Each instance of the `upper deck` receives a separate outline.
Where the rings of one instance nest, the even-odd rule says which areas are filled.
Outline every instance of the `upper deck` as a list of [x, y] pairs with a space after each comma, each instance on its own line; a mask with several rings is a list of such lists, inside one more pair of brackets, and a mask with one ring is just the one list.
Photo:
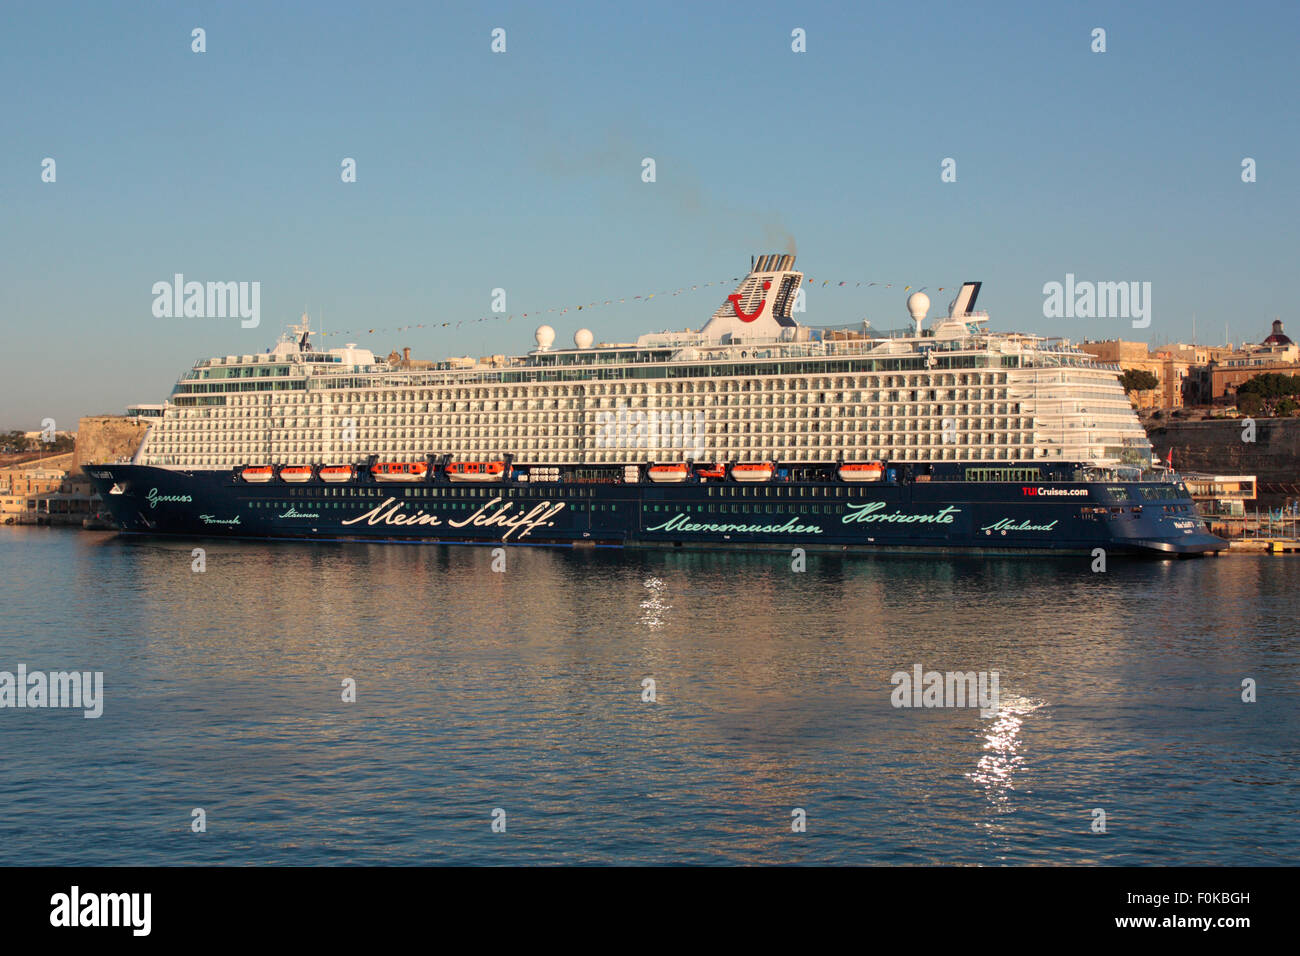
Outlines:
[[591, 331], [579, 329], [572, 348], [556, 348], [553, 328], [537, 328], [535, 348], [525, 354], [421, 361], [395, 352], [385, 361], [355, 344], [317, 352], [304, 319], [265, 354], [204, 359], [179, 379], [148, 442], [146, 461], [171, 466], [220, 466], [255, 460], [316, 462], [372, 453], [396, 459], [437, 452], [477, 458], [509, 454], [524, 462], [613, 463], [653, 459], [826, 461], [845, 460], [954, 461], [1081, 460], [1102, 463], [1149, 460], [1149, 444], [1118, 381], [1117, 366], [1103, 364], [1061, 339], [987, 330], [988, 314], [973, 310], [980, 283], [965, 283], [943, 317], [927, 326], [928, 296], [916, 292], [907, 300], [913, 328], [880, 332], [868, 326], [822, 328], [799, 324], [801, 282], [791, 256], [764, 256], [701, 329], [643, 334], [635, 342], [595, 344]]

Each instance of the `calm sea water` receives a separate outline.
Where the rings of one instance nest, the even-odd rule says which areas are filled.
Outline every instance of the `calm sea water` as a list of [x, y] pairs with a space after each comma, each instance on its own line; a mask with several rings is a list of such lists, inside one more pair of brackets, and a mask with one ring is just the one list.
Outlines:
[[[810, 559], [803, 574], [778, 555], [589, 553], [510, 549], [505, 573], [493, 573], [488, 548], [205, 542], [207, 572], [191, 572], [193, 542], [134, 539], [72, 530], [0, 528], [0, 670], [103, 670], [106, 707], [97, 721], [73, 711], [0, 709], [0, 864], [852, 863], [857, 864], [1283, 864], [1300, 860], [1297, 790], [1300, 678], [1296, 617], [1300, 561], [1279, 556], [1119, 564], [1095, 575], [1083, 560]], [[890, 675], [919, 663], [928, 670], [998, 670], [1002, 710], [990, 720], [969, 709], [894, 709]], [[1257, 680], [1259, 703], [1240, 702], [1244, 677]], [[206, 810], [207, 833], [191, 833], [191, 809]], [[791, 833], [792, 809], [806, 810], [807, 832]], [[1093, 808], [1105, 809], [1107, 833], [1092, 834]], [[356, 703], [341, 701], [344, 678], [357, 681]], [[491, 832], [493, 809], [505, 810], [506, 833]], [[656, 681], [657, 702], [641, 701], [645, 677]]]

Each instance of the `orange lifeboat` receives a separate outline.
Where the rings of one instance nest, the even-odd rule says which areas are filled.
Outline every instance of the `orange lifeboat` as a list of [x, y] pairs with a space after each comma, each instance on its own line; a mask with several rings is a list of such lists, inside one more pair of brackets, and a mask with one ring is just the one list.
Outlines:
[[424, 480], [428, 474], [428, 465], [424, 462], [381, 462], [372, 466], [370, 470], [375, 480], [387, 482], [414, 482]]
[[845, 463], [840, 465], [837, 471], [838, 477], [845, 482], [875, 481], [882, 480], [884, 469], [882, 462], [877, 462], [853, 463]]
[[240, 473], [240, 477], [247, 482], [254, 483], [263, 483], [270, 482], [274, 476], [274, 472], [271, 466], [268, 465], [264, 466], [249, 466], [242, 469]]
[[283, 481], [290, 483], [300, 483], [310, 481], [312, 477], [312, 470], [311, 466], [286, 466], [281, 468], [280, 472], [280, 476]]
[[446, 465], [445, 472], [449, 480], [453, 482], [493, 482], [502, 480], [506, 473], [506, 463], [501, 461], [491, 461], [489, 462], [453, 462]]
[[689, 473], [686, 463], [676, 464], [653, 465], [648, 470], [648, 476], [651, 481], [661, 483], [676, 483], [685, 481]]
[[345, 482], [353, 479], [353, 467], [346, 465], [339, 466], [322, 466], [319, 471], [319, 475], [322, 481], [329, 482]]
[[774, 469], [772, 462], [760, 462], [758, 463], [744, 463], [734, 465], [731, 470], [732, 477], [737, 481], [746, 482], [756, 482], [772, 480]]
[[710, 466], [701, 466], [696, 469], [697, 475], [703, 479], [721, 479], [725, 478], [726, 474], [725, 464], [715, 464]]

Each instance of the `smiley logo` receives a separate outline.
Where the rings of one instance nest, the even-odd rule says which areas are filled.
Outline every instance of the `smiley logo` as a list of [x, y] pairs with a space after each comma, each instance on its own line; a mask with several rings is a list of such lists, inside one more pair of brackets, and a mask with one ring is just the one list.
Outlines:
[[[733, 293], [727, 297], [730, 302], [737, 317], [744, 322], [752, 322], [761, 314], [766, 302], [766, 295], [761, 299], [758, 307], [751, 313], [746, 313], [742, 308], [740, 304], [741, 296], [739, 293]], [[762, 285], [764, 292], [770, 290], [771, 285], [771, 281], [764, 281]]]

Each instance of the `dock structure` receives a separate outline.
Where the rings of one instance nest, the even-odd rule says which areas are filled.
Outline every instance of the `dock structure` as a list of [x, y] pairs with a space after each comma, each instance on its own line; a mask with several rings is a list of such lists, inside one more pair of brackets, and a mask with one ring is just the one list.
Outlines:
[[1230, 553], [1250, 553], [1289, 554], [1300, 553], [1300, 538], [1246, 538], [1232, 541], [1229, 549]]

